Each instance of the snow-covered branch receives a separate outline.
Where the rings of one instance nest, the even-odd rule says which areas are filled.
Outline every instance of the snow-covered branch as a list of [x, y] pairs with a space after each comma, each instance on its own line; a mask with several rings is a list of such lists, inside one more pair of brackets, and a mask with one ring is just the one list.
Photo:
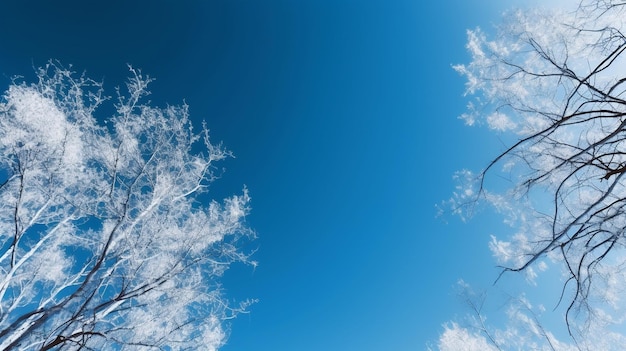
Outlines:
[[199, 134], [193, 131], [186, 106], [153, 107], [143, 103], [151, 79], [132, 67], [126, 93], [119, 89], [113, 117], [96, 116], [99, 106], [107, 100], [101, 85], [56, 63], [51, 63], [38, 71], [38, 81], [33, 84], [13, 82], [0, 101], [0, 339], [0, 349], [113, 349], [126, 350], [162, 348], [215, 349], [225, 341], [221, 323], [239, 309], [226, 303], [219, 291], [219, 278], [232, 262], [249, 262], [248, 254], [237, 249], [238, 242], [254, 236], [243, 222], [250, 209], [248, 191], [219, 202], [202, 203], [199, 196], [214, 179], [214, 163], [230, 155], [221, 146], [210, 143], [205, 125]]

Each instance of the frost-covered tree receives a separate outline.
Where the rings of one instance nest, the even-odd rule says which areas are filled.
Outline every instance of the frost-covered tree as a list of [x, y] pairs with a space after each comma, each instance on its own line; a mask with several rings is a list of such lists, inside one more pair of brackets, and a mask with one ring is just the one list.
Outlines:
[[477, 204], [475, 200], [485, 201], [506, 215], [518, 232], [509, 237], [494, 237], [490, 246], [505, 272], [525, 272], [530, 280], [549, 265], [561, 267], [564, 273], [561, 300], [565, 307], [565, 320], [570, 332], [580, 343], [593, 328], [588, 323], [622, 323], [624, 315], [623, 295], [626, 290], [626, 127], [626, 2], [614, 0], [585, 0], [573, 8], [558, 10], [535, 9], [521, 10], [508, 14], [492, 37], [479, 29], [469, 31], [467, 47], [471, 55], [470, 64], [454, 66], [467, 80], [466, 93], [475, 97], [462, 117], [468, 125], [484, 124], [512, 143], [478, 175], [465, 170], [459, 175], [468, 182], [461, 185], [453, 201], [455, 210], [464, 215]]
[[89, 350], [145, 350], [216, 349], [225, 341], [225, 332], [221, 323], [245, 307], [245, 303], [233, 306], [221, 295], [219, 277], [234, 262], [251, 262], [247, 254], [238, 249], [238, 242], [253, 235], [243, 222], [249, 210], [249, 197], [247, 191], [219, 202], [206, 200], [207, 188], [215, 177], [215, 162], [230, 155], [222, 147], [211, 143], [205, 126], [199, 133], [193, 132], [186, 106], [153, 107], [143, 102], [150, 79], [133, 68], [125, 90], [118, 89], [113, 115], [105, 119], [96, 116], [97, 108], [107, 100], [99, 83], [74, 73], [58, 64], [52, 63], [37, 71], [38, 81], [32, 84], [15, 81], [4, 94], [0, 103], [0, 350], [84, 349]]
[[[525, 350], [548, 351], [621, 351], [626, 343], [626, 335], [618, 328], [614, 330], [612, 321], [603, 320], [599, 317], [591, 323], [586, 324], [587, 329], [572, 339], [557, 325], [548, 322], [544, 315], [549, 314], [541, 303], [535, 304], [523, 293], [516, 297], [504, 294], [505, 299], [497, 302], [498, 310], [496, 314], [493, 310], [494, 300], [495, 291], [477, 293], [467, 283], [460, 281], [461, 292], [460, 296], [469, 309], [471, 313], [463, 319], [446, 323], [443, 331], [436, 344], [427, 349], [431, 351], [516, 351]], [[487, 309], [492, 310], [490, 314], [485, 313]]]

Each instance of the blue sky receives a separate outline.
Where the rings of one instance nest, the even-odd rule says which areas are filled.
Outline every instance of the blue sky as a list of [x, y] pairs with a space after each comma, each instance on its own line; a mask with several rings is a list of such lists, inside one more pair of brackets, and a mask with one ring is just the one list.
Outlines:
[[481, 169], [503, 146], [497, 137], [482, 129], [465, 127], [457, 117], [465, 108], [462, 78], [451, 69], [452, 64], [467, 62], [465, 30], [479, 25], [488, 28], [505, 7], [488, 0], [447, 0], [438, 2], [369, 0], [310, 0], [128, 1], [115, 0], [106, 2], [60, 1], [1, 2], [0, 7], [0, 80], [3, 90], [15, 74], [32, 78], [32, 68], [54, 58], [105, 83], [108, 90], [124, 83], [128, 62], [154, 78], [151, 100], [158, 105], [188, 103], [193, 119], [207, 120], [214, 140], [221, 140], [237, 157], [223, 163], [226, 171], [210, 190], [217, 199], [239, 192], [245, 183], [254, 199], [248, 222], [260, 236], [252, 245], [259, 268], [235, 266], [224, 278], [225, 292], [234, 299], [256, 298], [260, 301], [231, 323], [231, 338], [223, 350], [420, 350], [436, 339], [444, 322], [467, 313], [454, 291], [459, 278], [480, 285], [490, 285], [497, 273], [487, 247], [490, 233], [503, 229], [498, 218], [484, 214], [464, 225], [455, 217], [437, 218], [435, 205], [449, 197], [454, 187], [452, 173], [462, 168]]

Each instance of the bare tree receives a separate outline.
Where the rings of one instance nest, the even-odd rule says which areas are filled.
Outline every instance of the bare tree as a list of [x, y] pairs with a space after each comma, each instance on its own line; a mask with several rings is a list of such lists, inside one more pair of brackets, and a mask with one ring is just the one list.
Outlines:
[[219, 276], [234, 262], [252, 262], [238, 247], [239, 241], [254, 234], [242, 223], [249, 210], [247, 192], [225, 199], [222, 203], [205, 201], [207, 188], [214, 178], [214, 163], [230, 155], [222, 147], [211, 143], [205, 126], [198, 135], [192, 129], [186, 106], [153, 107], [143, 103], [150, 79], [131, 67], [127, 90], [118, 90], [114, 113], [109, 119], [95, 119], [94, 112], [106, 100], [101, 85], [58, 64], [51, 63], [38, 71], [38, 81], [33, 84], [14, 82], [5, 93], [0, 104], [0, 350], [67, 350], [205, 349], [214, 350], [224, 343], [225, 333], [221, 323], [245, 307], [245, 303], [232, 307], [220, 293]]
[[[506, 271], [524, 271], [534, 275], [537, 266], [549, 261], [562, 263], [566, 274], [561, 298], [568, 300], [566, 320], [571, 329], [573, 319], [596, 317], [599, 306], [617, 309], [621, 295], [625, 291], [626, 241], [626, 40], [625, 34], [626, 2], [612, 0], [590, 0], [569, 11], [526, 10], [510, 13], [491, 40], [480, 29], [469, 31], [468, 49], [472, 56], [470, 64], [454, 66], [467, 80], [467, 93], [477, 96], [463, 117], [468, 124], [485, 123], [494, 131], [515, 133], [517, 140], [488, 165], [479, 175], [464, 173], [477, 181], [456, 194], [455, 205], [461, 212], [468, 202], [479, 197], [511, 215], [519, 226], [519, 232], [508, 240], [493, 239], [491, 246]], [[493, 173], [503, 176], [507, 182], [494, 180]]]

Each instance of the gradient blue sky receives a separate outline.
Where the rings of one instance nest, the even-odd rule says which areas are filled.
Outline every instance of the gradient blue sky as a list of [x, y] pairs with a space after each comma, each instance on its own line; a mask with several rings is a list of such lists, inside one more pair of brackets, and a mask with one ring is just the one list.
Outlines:
[[451, 195], [454, 171], [463, 168], [479, 169], [503, 147], [497, 137], [483, 130], [465, 127], [457, 117], [465, 108], [462, 78], [451, 69], [452, 64], [466, 62], [465, 30], [476, 26], [489, 27], [508, 4], [486, 0], [452, 0], [423, 2], [419, 0], [300, 0], [138, 1], [0, 1], [0, 85], [4, 90], [14, 74], [32, 78], [32, 68], [54, 58], [105, 83], [110, 90], [124, 82], [127, 62], [155, 78], [151, 100], [158, 104], [178, 104], [185, 100], [198, 124], [206, 118], [214, 140], [221, 140], [237, 157], [222, 163], [227, 172], [211, 188], [216, 199], [239, 192], [245, 183], [253, 196], [253, 211], [247, 220], [260, 236], [252, 245], [259, 268], [236, 266], [224, 278], [226, 293], [234, 299], [259, 298], [259, 302], [231, 323], [231, 337], [224, 351], [261, 350], [283, 351], [296, 350], [421, 350], [436, 339], [444, 322], [467, 313], [455, 294], [455, 284], [460, 277], [475, 284], [490, 285], [497, 273], [487, 248], [488, 235], [501, 228], [500, 220], [484, 215], [465, 225], [456, 218], [436, 218], [435, 205]]

